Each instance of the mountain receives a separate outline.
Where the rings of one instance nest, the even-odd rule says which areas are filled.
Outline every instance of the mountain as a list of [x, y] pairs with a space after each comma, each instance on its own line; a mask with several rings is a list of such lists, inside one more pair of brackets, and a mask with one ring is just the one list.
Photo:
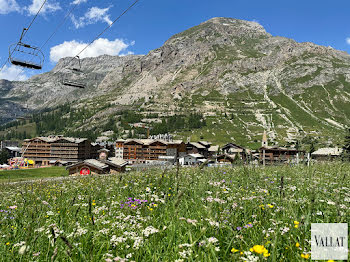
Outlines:
[[24, 82], [0, 81], [1, 103], [7, 103], [19, 114], [24, 113], [27, 104], [28, 110], [51, 108], [66, 102], [74, 102], [71, 106], [71, 117], [82, 108], [87, 110], [83, 120], [74, 122], [66, 130], [95, 130], [111, 121], [116, 123], [116, 129], [121, 135], [128, 129], [120, 115], [121, 110], [127, 109], [141, 116], [134, 120], [158, 122], [175, 114], [188, 115], [194, 112], [202, 116], [206, 125], [193, 130], [180, 129], [175, 132], [179, 137], [186, 138], [211, 140], [220, 143], [231, 141], [248, 145], [257, 145], [263, 130], [267, 130], [271, 142], [280, 144], [295, 141], [307, 136], [312, 136], [329, 145], [339, 143], [346, 127], [350, 126], [350, 55], [345, 52], [307, 42], [299, 43], [291, 39], [270, 35], [259, 23], [229, 18], [213, 18], [197, 26], [175, 35], [165, 42], [160, 48], [150, 51], [147, 55], [118, 57], [105, 56], [83, 59], [82, 64], [85, 80], [89, 87], [85, 90], [76, 90], [62, 86], [59, 81], [63, 74], [73, 77], [66, 69], [68, 58], [61, 59], [52, 71], [34, 77]]

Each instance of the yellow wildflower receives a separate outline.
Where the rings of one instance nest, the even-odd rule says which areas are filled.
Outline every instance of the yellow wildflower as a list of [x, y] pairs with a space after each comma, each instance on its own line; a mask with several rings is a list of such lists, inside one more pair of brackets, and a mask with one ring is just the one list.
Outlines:
[[308, 254], [301, 254], [301, 257], [307, 259], [311, 256]]
[[298, 228], [300, 226], [296, 224], [296, 225], [293, 226], [296, 228]]
[[294, 221], [294, 225], [299, 225], [299, 222], [298, 221]]
[[297, 247], [301, 246], [300, 245], [298, 242], [294, 245]]
[[238, 249], [232, 248], [231, 251], [233, 253], [235, 253], [239, 251]]
[[7, 242], [6, 245], [10, 245], [10, 242]]
[[273, 208], [274, 206], [270, 204], [266, 205], [270, 208]]
[[256, 254], [268, 253], [268, 250], [262, 245], [254, 245], [252, 249], [251, 247], [250, 250], [252, 252], [258, 253]]

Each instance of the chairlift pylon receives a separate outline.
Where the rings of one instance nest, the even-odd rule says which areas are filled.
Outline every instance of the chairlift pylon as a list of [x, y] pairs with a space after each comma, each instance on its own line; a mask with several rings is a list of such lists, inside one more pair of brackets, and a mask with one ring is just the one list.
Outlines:
[[44, 55], [40, 49], [40, 48], [26, 44], [22, 42], [22, 39], [27, 28], [24, 28], [21, 35], [19, 42], [16, 43], [9, 46], [9, 60], [11, 64], [27, 68], [39, 70], [42, 69], [43, 64], [44, 60]]
[[[66, 77], [65, 76], [62, 80], [62, 84], [66, 86], [81, 88], [83, 89], [86, 88], [86, 84], [83, 84], [85, 83], [79, 81], [75, 81], [71, 80]], [[79, 56], [74, 57], [78, 59], [78, 63], [79, 67], [66, 68], [69, 70], [74, 74], [77, 73], [81, 74], [80, 73], [84, 74], [84, 73], [81, 69], [81, 64]]]

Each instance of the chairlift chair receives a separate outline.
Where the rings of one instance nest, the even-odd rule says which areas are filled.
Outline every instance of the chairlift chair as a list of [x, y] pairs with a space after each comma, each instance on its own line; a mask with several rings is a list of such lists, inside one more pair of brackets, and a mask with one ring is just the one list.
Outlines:
[[[9, 60], [11, 64], [27, 68], [39, 70], [42, 69], [43, 64], [44, 60], [44, 55], [40, 49], [38, 47], [32, 46], [28, 44], [23, 43], [22, 40], [24, 33], [27, 29], [25, 27], [22, 32], [21, 37], [18, 43], [17, 43], [10, 45], [9, 50]], [[24, 58], [19, 57], [23, 54]]]
[[[66, 86], [81, 88], [83, 89], [86, 88], [86, 84], [82, 82], [78, 81], [74, 81], [69, 79], [66, 77], [64, 77], [62, 81], [62, 84]], [[79, 67], [67, 68], [69, 70], [73, 73], [81, 73], [85, 74], [84, 73], [81, 69], [81, 64], [79, 56], [76, 56], [76, 59], [77, 57], [79, 63]]]

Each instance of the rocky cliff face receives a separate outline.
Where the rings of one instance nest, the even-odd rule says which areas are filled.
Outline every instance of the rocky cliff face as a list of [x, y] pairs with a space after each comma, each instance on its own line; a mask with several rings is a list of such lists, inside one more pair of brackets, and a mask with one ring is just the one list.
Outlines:
[[[118, 107], [137, 105], [149, 112], [160, 112], [166, 114], [191, 110], [199, 111], [207, 116], [219, 119], [212, 127], [225, 129], [224, 134], [228, 139], [250, 141], [260, 136], [263, 129], [267, 129], [271, 139], [288, 141], [308, 133], [312, 133], [330, 138], [350, 124], [350, 57], [347, 53], [311, 43], [298, 43], [291, 39], [271, 36], [259, 23], [227, 18], [213, 18], [197, 26], [175, 35], [165, 42], [163, 46], [143, 56], [112, 57], [105, 56], [83, 60], [83, 68], [87, 73], [86, 82], [90, 87], [83, 91], [72, 90], [58, 84], [61, 73], [67, 73], [64, 68], [59, 74], [54, 74], [64, 66], [66, 60], [61, 60], [53, 71], [34, 77], [26, 82], [0, 83], [0, 92], [4, 92], [7, 99], [27, 97], [30, 108], [43, 108], [67, 101], [67, 95], [72, 94], [69, 99], [73, 100], [85, 98], [84, 103], [92, 103], [96, 101], [108, 105], [110, 109], [92, 116], [91, 121], [100, 118], [104, 120], [113, 114]], [[216, 136], [215, 132], [209, 128], [201, 131], [201, 137]], [[231, 115], [230, 119], [220, 119], [222, 114]]]
[[[53, 107], [60, 104], [68, 102], [76, 101], [101, 94], [102, 93], [96, 92], [98, 86], [107, 74], [113, 71], [122, 71], [124, 64], [131, 60], [135, 59], [139, 56], [128, 56], [118, 57], [105, 55], [95, 58], [86, 58], [81, 60], [81, 69], [84, 73], [75, 73], [68, 68], [78, 68], [79, 64], [77, 60], [73, 60], [70, 64], [71, 58], [67, 57], [60, 60], [52, 71], [35, 76], [26, 81], [12, 81], [0, 80], [0, 92], [2, 103], [13, 105], [11, 112], [6, 112], [1, 111], [1, 118], [5, 118], [10, 119], [16, 116], [21, 116], [24, 112], [21, 108], [28, 108], [29, 111]], [[62, 85], [62, 80], [65, 78], [87, 84], [87, 88], [83, 90], [72, 87]]]

